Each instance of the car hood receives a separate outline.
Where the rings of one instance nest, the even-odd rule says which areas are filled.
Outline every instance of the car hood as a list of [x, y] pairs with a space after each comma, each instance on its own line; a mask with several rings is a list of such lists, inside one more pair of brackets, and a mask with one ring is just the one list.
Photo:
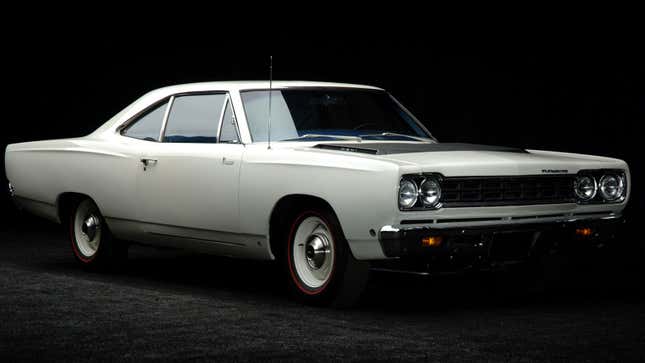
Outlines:
[[596, 156], [515, 148], [473, 144], [452, 143], [326, 143], [313, 146], [317, 149], [360, 155], [367, 158], [374, 158], [397, 163], [404, 172], [437, 172], [447, 176], [502, 175], [530, 175], [575, 173], [583, 169], [610, 168], [622, 168], [627, 166], [621, 160]]

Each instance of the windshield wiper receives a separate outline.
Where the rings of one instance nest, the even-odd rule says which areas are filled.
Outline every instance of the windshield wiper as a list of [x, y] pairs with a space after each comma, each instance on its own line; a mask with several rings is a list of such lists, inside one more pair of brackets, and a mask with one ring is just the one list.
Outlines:
[[363, 135], [359, 135], [361, 138], [365, 137], [382, 136], [392, 136], [405, 137], [419, 141], [428, 142], [435, 142], [432, 139], [409, 135], [390, 132], [384, 132], [383, 133], [367, 134]]
[[304, 139], [311, 138], [331, 138], [348, 140], [352, 140], [360, 142], [362, 141], [361, 137], [357, 136], [341, 135], [319, 134], [316, 134], [310, 133], [309, 134], [305, 134], [294, 138], [283, 140], [281, 141], [287, 141]]

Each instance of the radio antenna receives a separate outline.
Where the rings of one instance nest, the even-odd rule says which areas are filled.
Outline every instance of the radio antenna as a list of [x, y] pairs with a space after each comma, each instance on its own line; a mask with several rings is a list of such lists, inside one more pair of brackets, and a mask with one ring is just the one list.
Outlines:
[[269, 101], [268, 110], [268, 123], [267, 127], [268, 137], [268, 149], [271, 149], [271, 119], [272, 97], [272, 56], [270, 56], [269, 73], [269, 92], [268, 103]]

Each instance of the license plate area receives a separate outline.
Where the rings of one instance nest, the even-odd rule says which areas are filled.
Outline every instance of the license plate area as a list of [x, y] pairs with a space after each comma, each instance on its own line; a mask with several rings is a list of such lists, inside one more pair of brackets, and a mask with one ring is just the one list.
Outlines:
[[519, 260], [528, 257], [532, 245], [535, 240], [535, 236], [537, 232], [531, 231], [511, 231], [505, 232], [494, 232], [491, 237], [490, 259], [495, 260]]

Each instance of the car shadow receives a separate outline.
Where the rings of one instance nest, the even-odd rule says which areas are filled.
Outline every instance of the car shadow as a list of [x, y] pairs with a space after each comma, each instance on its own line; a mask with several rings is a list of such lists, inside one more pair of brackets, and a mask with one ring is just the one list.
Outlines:
[[[564, 275], [550, 276], [547, 282], [541, 273], [528, 273], [521, 271], [485, 272], [437, 276], [422, 276], [372, 271], [368, 286], [359, 303], [352, 311], [404, 313], [479, 311], [524, 307], [557, 307], [578, 306], [582, 304], [604, 304], [645, 301], [645, 291], [637, 275], [624, 275], [635, 272], [622, 269], [609, 272], [594, 270], [577, 273], [555, 271]], [[133, 246], [127, 263], [116, 270], [102, 273], [89, 273], [84, 277], [149, 289], [157, 289], [178, 293], [212, 297], [234, 301], [240, 300], [266, 305], [300, 305], [289, 298], [281, 269], [275, 262], [250, 261], [199, 254], [182, 251], [141, 246]], [[56, 266], [51, 266], [77, 275], [82, 272], [71, 257], [63, 263], [59, 260]]]
[[[423, 276], [372, 271], [367, 288], [360, 302], [352, 311], [400, 313], [404, 314], [445, 311], [481, 311], [519, 307], [576, 306], [582, 304], [599, 304], [615, 302], [645, 302], [645, 290], [642, 283], [644, 275], [642, 264], [602, 261], [588, 269], [569, 271], [545, 283], [543, 273], [528, 274], [516, 271], [498, 272], [483, 272], [443, 276]], [[300, 306], [297, 302], [292, 301], [287, 293], [282, 272], [277, 263], [271, 262], [242, 260], [201, 254], [171, 249], [164, 249], [135, 245], [131, 246], [128, 260], [117, 269], [100, 273], [83, 271], [73, 259], [64, 233], [58, 225], [31, 219], [21, 225], [9, 227], [4, 233], [15, 239], [13, 246], [10, 238], [3, 248], [15, 249], [4, 256], [14, 255], [8, 260], [22, 266], [52, 273], [60, 273], [89, 280], [128, 286], [237, 301], [242, 300], [256, 304], [288, 306]], [[22, 259], [18, 258], [22, 254], [27, 255]], [[26, 225], [32, 227], [25, 232]]]

